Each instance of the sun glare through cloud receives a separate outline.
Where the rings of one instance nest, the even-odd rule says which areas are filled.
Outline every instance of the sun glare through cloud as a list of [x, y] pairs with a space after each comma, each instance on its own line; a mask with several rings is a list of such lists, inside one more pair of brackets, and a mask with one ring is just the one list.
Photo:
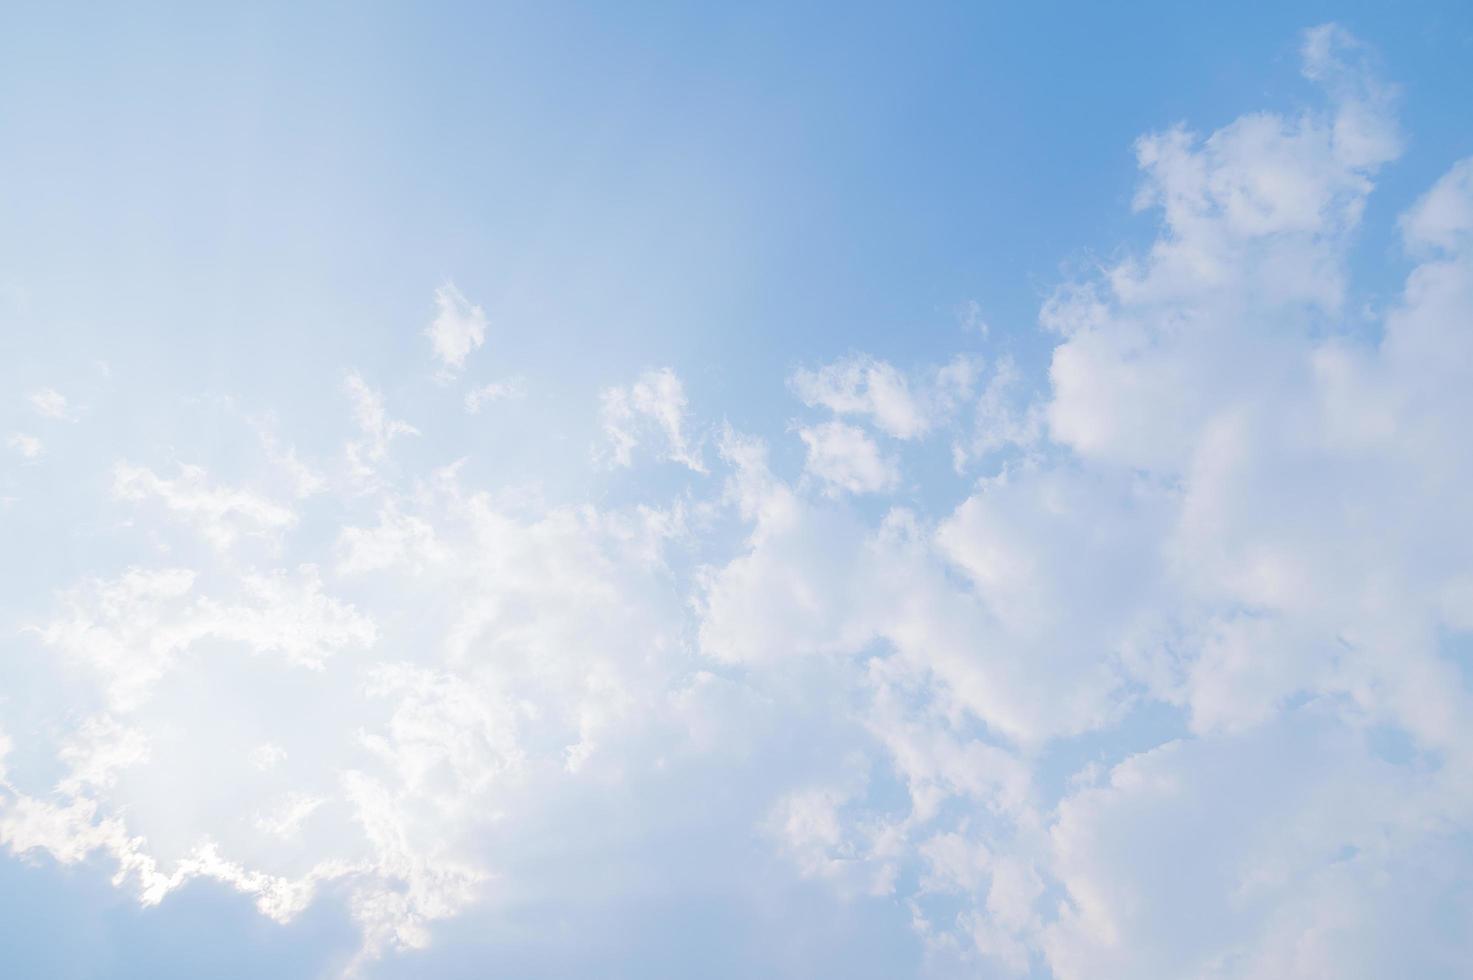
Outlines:
[[[342, 30], [310, 13], [263, 12], [250, 29], [291, 36], [162, 57], [157, 78], [134, 57], [224, 30], [212, 13], [190, 14], [157, 39], [130, 20], [71, 81], [0, 40], [0, 106], [8, 118], [0, 260], [1, 452], [0, 956], [26, 976], [544, 977], [1451, 978], [1473, 975], [1473, 448], [1473, 118], [1443, 107], [1473, 95], [1467, 13], [1412, 5], [1433, 62], [1417, 63], [1392, 28], [1334, 20], [1194, 39], [1193, 58], [1100, 82], [1121, 105], [1108, 122], [1048, 118], [1066, 104], [1043, 80], [993, 132], [969, 128], [966, 106], [1005, 98], [976, 75], [949, 106], [922, 99], [987, 31], [903, 29], [904, 86], [870, 83], [861, 62], [890, 32], [866, 16], [790, 48], [767, 14], [585, 14], [554, 30], [536, 10], [458, 25], [446, 10], [368, 14]], [[989, 176], [953, 171], [940, 140], [1000, 162]], [[1036, 23], [997, 28], [1057, 69]], [[1064, 158], [1078, 146], [1091, 175], [1075, 190]], [[16, 28], [38, 39], [54, 21], [37, 11]]]

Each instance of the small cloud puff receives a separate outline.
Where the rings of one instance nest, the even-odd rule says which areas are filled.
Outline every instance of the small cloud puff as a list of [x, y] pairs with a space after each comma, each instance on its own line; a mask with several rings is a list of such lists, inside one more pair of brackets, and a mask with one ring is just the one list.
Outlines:
[[46, 387], [34, 392], [27, 398], [34, 411], [43, 417], [51, 419], [67, 421], [74, 420], [67, 397], [53, 388]]
[[13, 433], [7, 440], [7, 446], [14, 450], [27, 460], [34, 460], [42, 454], [43, 446], [39, 438], [23, 433]]
[[449, 377], [461, 371], [469, 354], [481, 347], [484, 342], [488, 319], [481, 307], [470, 303], [452, 283], [447, 282], [435, 291], [437, 316], [424, 332], [432, 344], [434, 354], [441, 363], [443, 376]]

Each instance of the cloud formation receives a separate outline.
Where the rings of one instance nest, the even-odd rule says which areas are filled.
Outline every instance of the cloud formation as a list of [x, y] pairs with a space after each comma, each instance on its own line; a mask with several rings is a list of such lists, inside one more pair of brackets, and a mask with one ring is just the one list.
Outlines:
[[922, 437], [948, 418], [970, 395], [979, 367], [972, 359], [961, 355], [944, 367], [911, 378], [888, 363], [865, 355], [852, 355], [816, 369], [799, 369], [789, 380], [790, 388], [806, 406], [825, 408], [837, 415], [867, 418], [878, 430], [891, 437], [906, 440]]
[[27, 397], [32, 408], [36, 413], [44, 418], [56, 420], [71, 420], [71, 406], [66, 396], [53, 388], [47, 387], [33, 392]]
[[689, 445], [687, 400], [682, 382], [671, 368], [645, 370], [633, 385], [609, 387], [602, 392], [600, 417], [607, 444], [605, 456], [612, 465], [622, 467], [631, 466], [634, 450], [652, 437], [662, 443], [661, 454], [668, 460], [680, 463], [697, 472], [706, 472], [698, 448]]
[[16, 452], [24, 459], [33, 460], [40, 456], [43, 451], [43, 444], [39, 438], [23, 433], [12, 433], [7, 440], [7, 446]]
[[511, 379], [506, 381], [488, 383], [471, 390], [464, 397], [465, 412], [477, 415], [484, 406], [496, 402], [520, 398], [525, 395], [525, 383], [520, 379]]
[[[1401, 151], [1395, 96], [1362, 43], [1332, 24], [1306, 33], [1301, 61], [1321, 100], [1294, 113], [1251, 112], [1204, 136], [1180, 126], [1140, 138], [1137, 206], [1157, 222], [1147, 246], [1047, 296], [1038, 320], [1053, 346], [1046, 377], [1031, 379], [1007, 356], [904, 368], [858, 353], [791, 375], [794, 409], [818, 414], [773, 434], [745, 433], [694, 412], [677, 371], [654, 368], [598, 394], [596, 462], [638, 474], [650, 460], [681, 463], [678, 487], [649, 480], [633, 498], [558, 501], [474, 484], [457, 446], [435, 467], [398, 465], [399, 401], [352, 372], [342, 385], [355, 425], [335, 448], [299, 459], [263, 441], [257, 481], [238, 487], [199, 468], [101, 458], [99, 512], [139, 535], [130, 561], [63, 584], [30, 617], [12, 667], [32, 715], [0, 703], [0, 844], [69, 865], [103, 856], [127, 892], [156, 905], [196, 879], [237, 890], [279, 922], [319, 902], [341, 902], [359, 932], [346, 974], [389, 975], [413, 952], [454, 940], [457, 919], [558, 938], [565, 922], [656, 929], [636, 908], [722, 897], [790, 944], [815, 940], [803, 917], [819, 901], [891, 920], [914, 939], [916, 974], [1086, 978], [1463, 976], [1473, 969], [1473, 942], [1459, 915], [1473, 868], [1473, 713], [1467, 659], [1473, 630], [1473, 460], [1464, 434], [1473, 406], [1473, 161], [1456, 162], [1399, 220], [1411, 268], [1400, 296], [1365, 329], [1349, 256], [1378, 175]], [[457, 372], [484, 338], [485, 316], [447, 285], [430, 336], [445, 371]], [[508, 393], [492, 384], [465, 395], [468, 412]], [[946, 478], [925, 495], [896, 499], [909, 484]]]
[[435, 296], [437, 315], [425, 331], [425, 335], [430, 339], [434, 355], [440, 361], [446, 377], [452, 377], [463, 369], [468, 356], [483, 345], [488, 322], [482, 307], [471, 304], [452, 283], [448, 282], [436, 289]]

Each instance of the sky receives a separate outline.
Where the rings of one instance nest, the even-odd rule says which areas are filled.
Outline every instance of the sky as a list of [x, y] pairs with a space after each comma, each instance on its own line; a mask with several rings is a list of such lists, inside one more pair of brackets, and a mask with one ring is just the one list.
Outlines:
[[1473, 8], [1461, 3], [745, 4], [9, 4], [0, 15], [0, 950], [8, 976], [53, 978], [796, 977], [1147, 980], [1473, 975], [1473, 382]]

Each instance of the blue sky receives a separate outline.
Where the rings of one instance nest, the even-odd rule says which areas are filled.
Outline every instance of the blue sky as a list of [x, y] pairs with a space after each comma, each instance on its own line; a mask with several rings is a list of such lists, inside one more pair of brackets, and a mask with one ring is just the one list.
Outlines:
[[578, 5], [15, 5], [0, 16], [0, 840], [0, 948], [33, 976], [905, 976], [1156, 977], [1466, 975], [1472, 722], [1473, 538], [1463, 434], [1473, 362], [1473, 13], [1464, 3], [1332, 4]]

